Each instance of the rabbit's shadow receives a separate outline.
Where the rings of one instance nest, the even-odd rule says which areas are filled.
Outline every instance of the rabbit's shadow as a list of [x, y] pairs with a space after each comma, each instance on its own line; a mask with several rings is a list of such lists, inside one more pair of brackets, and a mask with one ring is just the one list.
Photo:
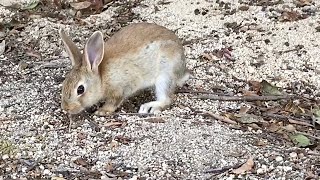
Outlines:
[[[117, 108], [116, 113], [122, 112], [129, 113], [134, 113], [138, 112], [140, 106], [143, 104], [147, 102], [154, 101], [155, 97], [154, 90], [150, 89], [146, 89], [141, 91], [140, 91], [135, 94], [128, 99], [125, 99], [118, 109]], [[103, 101], [85, 110], [90, 114], [95, 112], [98, 108], [103, 106], [104, 102]]]

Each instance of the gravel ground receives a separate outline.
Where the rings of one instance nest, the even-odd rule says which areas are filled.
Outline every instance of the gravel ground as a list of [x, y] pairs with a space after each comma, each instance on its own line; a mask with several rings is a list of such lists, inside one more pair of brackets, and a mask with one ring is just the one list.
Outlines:
[[[320, 149], [298, 148], [274, 134], [266, 133], [263, 129], [241, 128], [211, 119], [196, 112], [201, 111], [222, 112], [239, 109], [244, 103], [194, 99], [192, 93], [178, 93], [172, 106], [158, 116], [142, 116], [135, 114], [140, 104], [153, 98], [153, 92], [146, 91], [128, 100], [114, 115], [106, 117], [96, 117], [89, 111], [76, 116], [69, 116], [60, 110], [60, 92], [65, 73], [71, 68], [58, 35], [58, 28], [64, 28], [81, 48], [94, 30], [101, 30], [108, 37], [127, 23], [144, 21], [157, 23], [175, 31], [184, 42], [188, 61], [187, 65], [194, 77], [188, 81], [185, 87], [190, 90], [212, 91], [218, 87], [226, 94], [238, 94], [240, 89], [248, 89], [247, 81], [252, 80], [257, 81], [266, 80], [292, 93], [305, 94], [313, 98], [320, 98], [320, 42], [319, 1], [314, 1], [309, 5], [301, 7], [294, 1], [238, 1], [180, 0], [172, 1], [146, 0], [115, 3], [101, 13], [80, 18], [64, 18], [76, 14], [70, 10], [61, 11], [60, 14], [32, 15], [28, 21], [8, 32], [0, 31], [0, 41], [6, 40], [6, 52], [0, 56], [0, 129], [2, 149], [9, 149], [0, 156], [0, 179], [64, 179], [234, 179], [318, 179], [320, 172]], [[238, 175], [229, 171], [214, 174], [205, 172], [211, 169], [232, 166], [246, 162], [249, 157], [253, 157], [255, 165], [249, 172]], [[19, 19], [20, 23], [24, 22], [15, 10], [0, 6], [0, 23], [13, 22], [12, 19]], [[219, 58], [210, 54], [222, 48], [229, 48], [233, 58]], [[282, 16], [283, 12], [290, 9], [301, 14]]]

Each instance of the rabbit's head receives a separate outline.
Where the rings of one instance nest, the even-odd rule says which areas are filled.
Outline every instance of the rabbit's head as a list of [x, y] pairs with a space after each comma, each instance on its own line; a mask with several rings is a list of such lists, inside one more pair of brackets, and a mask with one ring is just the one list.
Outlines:
[[92, 34], [92, 35], [88, 40], [85, 46], [82, 54], [78, 48], [68, 37], [63, 30], [60, 30], [59, 33], [72, 64], [72, 70], [67, 74], [63, 83], [61, 105], [62, 109], [66, 111], [71, 114], [76, 114], [80, 112], [86, 108], [91, 106], [95, 104], [102, 99], [103, 95], [103, 90], [101, 87], [101, 78], [99, 70], [99, 65], [103, 59], [104, 55], [104, 46], [103, 37], [102, 33], [98, 31]]

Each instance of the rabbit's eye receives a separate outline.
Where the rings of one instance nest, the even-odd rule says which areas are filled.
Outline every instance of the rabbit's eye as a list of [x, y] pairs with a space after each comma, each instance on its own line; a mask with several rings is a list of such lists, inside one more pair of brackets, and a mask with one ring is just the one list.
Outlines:
[[79, 95], [83, 94], [85, 89], [83, 85], [79, 85], [81, 86], [78, 86], [77, 91], [78, 96]]

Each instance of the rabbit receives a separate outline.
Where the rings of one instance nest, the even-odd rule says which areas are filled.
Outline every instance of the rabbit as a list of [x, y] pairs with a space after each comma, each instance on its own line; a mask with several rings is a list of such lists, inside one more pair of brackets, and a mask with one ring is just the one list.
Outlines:
[[140, 90], [151, 87], [155, 87], [156, 100], [141, 105], [139, 109], [138, 113], [159, 113], [171, 104], [173, 94], [177, 86], [182, 87], [190, 74], [186, 67], [184, 50], [181, 42], [174, 32], [162, 26], [151, 23], [134, 23], [123, 28], [117, 32], [104, 43], [102, 31], [95, 31], [87, 41], [82, 54], [78, 48], [69, 38], [62, 29], [58, 30], [67, 53], [72, 64], [72, 68], [65, 78], [62, 85], [61, 108], [71, 114], [77, 114], [100, 101], [105, 101], [105, 104], [94, 113], [98, 115], [106, 115], [114, 112], [122, 103], [127, 98], [133, 95]]

